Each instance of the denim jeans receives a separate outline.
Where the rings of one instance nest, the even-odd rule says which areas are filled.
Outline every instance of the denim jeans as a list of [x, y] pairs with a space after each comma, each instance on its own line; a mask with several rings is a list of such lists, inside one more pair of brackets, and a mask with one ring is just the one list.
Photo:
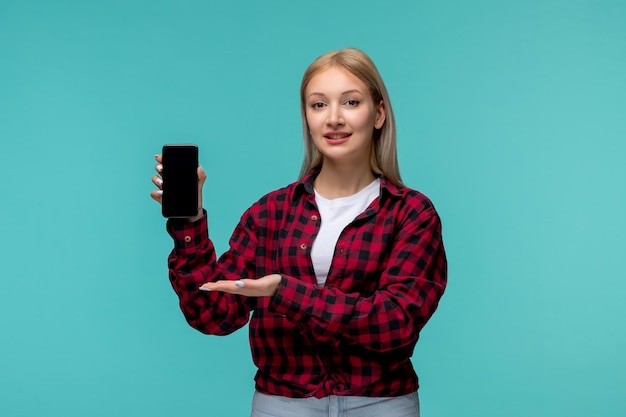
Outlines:
[[263, 394], [255, 391], [253, 400], [251, 417], [419, 417], [419, 401], [417, 392], [399, 397], [369, 397], [347, 396], [329, 396], [321, 399], [313, 398], [290, 398]]

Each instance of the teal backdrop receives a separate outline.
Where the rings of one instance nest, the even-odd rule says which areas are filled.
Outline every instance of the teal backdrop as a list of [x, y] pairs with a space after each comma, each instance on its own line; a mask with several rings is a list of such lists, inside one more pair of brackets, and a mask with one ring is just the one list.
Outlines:
[[413, 360], [420, 376], [423, 417], [626, 416], [626, 274], [624, 266], [626, 223], [626, 2], [617, 0], [441, 1], [128, 1], [0, 1], [0, 416], [249, 416], [254, 374], [245, 329], [227, 337], [205, 336], [187, 327], [167, 278], [166, 258], [172, 246], [157, 205], [149, 197], [155, 155], [164, 143], [197, 142], [208, 178], [205, 190], [212, 237], [221, 253], [241, 213], [262, 195], [296, 179], [303, 153], [298, 98], [300, 78], [308, 64], [323, 52], [348, 46], [360, 47], [374, 59], [387, 84], [397, 117], [400, 164], [405, 183], [431, 197], [442, 216], [449, 263], [449, 286], [438, 311], [422, 333]]

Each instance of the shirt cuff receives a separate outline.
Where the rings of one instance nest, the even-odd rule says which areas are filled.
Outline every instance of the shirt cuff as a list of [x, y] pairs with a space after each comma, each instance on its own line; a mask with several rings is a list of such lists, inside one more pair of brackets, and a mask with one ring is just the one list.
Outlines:
[[208, 229], [207, 214], [205, 210], [203, 210], [204, 216], [196, 221], [191, 223], [181, 219], [169, 219], [167, 222], [167, 231], [174, 240], [174, 247], [176, 251], [193, 252], [201, 245], [208, 240]]

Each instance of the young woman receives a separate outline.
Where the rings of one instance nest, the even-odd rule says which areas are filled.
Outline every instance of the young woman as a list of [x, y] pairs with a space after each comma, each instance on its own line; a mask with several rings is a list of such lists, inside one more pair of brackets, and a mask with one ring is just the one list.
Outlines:
[[[428, 197], [403, 185], [398, 170], [393, 112], [386, 88], [373, 62], [360, 50], [346, 49], [321, 55], [307, 68], [300, 86], [305, 155], [299, 180], [260, 199], [243, 214], [230, 240], [230, 248], [218, 259], [208, 234], [206, 213], [200, 208], [197, 216], [186, 221], [168, 221], [167, 230], [174, 240], [174, 248], [169, 257], [169, 277], [188, 323], [204, 334], [227, 335], [248, 323], [253, 361], [258, 368], [252, 416], [275, 417], [331, 416], [357, 410], [360, 416], [419, 417], [418, 380], [410, 359], [423, 326], [435, 311], [448, 279], [439, 217]], [[163, 180], [156, 174], [152, 181], [161, 189]], [[160, 203], [162, 192], [154, 190], [151, 196]], [[207, 175], [199, 169], [200, 190]], [[157, 156], [157, 172], [162, 172], [161, 157]]]

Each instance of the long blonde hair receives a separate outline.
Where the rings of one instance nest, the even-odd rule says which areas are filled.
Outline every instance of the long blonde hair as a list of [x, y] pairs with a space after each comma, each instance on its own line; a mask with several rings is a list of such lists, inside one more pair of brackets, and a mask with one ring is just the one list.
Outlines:
[[303, 76], [300, 90], [301, 108], [305, 153], [299, 177], [303, 178], [310, 170], [322, 166], [323, 156], [315, 146], [312, 139], [306, 117], [306, 106], [305, 91], [312, 77], [321, 71], [334, 66], [342, 67], [361, 80], [369, 89], [374, 103], [384, 102], [385, 120], [382, 128], [374, 130], [373, 144], [370, 156], [371, 171], [378, 175], [383, 175], [393, 183], [399, 186], [403, 186], [399, 171], [397, 158], [395, 121], [391, 104], [386, 87], [373, 61], [363, 52], [354, 48], [347, 48], [341, 50], [329, 52], [319, 57], [309, 65]]

